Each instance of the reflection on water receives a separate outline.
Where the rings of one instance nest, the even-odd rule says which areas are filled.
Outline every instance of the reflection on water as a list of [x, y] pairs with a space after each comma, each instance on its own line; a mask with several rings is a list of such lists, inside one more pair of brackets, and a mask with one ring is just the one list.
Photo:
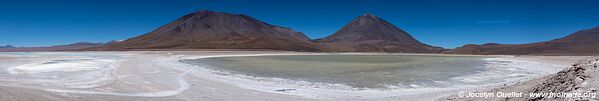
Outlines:
[[450, 56], [427, 56], [405, 55], [279, 55], [277, 56], [256, 56], [234, 57], [224, 57], [208, 58], [188, 60], [181, 60], [186, 63], [201, 65], [208, 68], [253, 76], [281, 78], [313, 82], [343, 84], [359, 88], [385, 88], [392, 86], [411, 88], [418, 87], [441, 87], [455, 85], [455, 83], [465, 83], [457, 80], [450, 80], [450, 78], [467, 75], [484, 71], [485, 61], [480, 57]]

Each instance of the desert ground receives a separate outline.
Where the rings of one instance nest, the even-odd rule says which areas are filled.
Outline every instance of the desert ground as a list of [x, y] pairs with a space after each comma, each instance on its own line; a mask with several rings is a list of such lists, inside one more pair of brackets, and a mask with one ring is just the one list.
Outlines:
[[[333, 91], [314, 88], [301, 89], [294, 86], [278, 86], [268, 87], [268, 85], [277, 85], [270, 82], [258, 82], [231, 74], [220, 74], [195, 66], [179, 62], [179, 60], [222, 56], [242, 56], [287, 54], [285, 55], [302, 54], [335, 54], [333, 53], [317, 53], [274, 51], [128, 51], [124, 52], [114, 51], [110, 52], [91, 52], [106, 55], [64, 55], [51, 52], [42, 53], [38, 56], [0, 55], [0, 67], [3, 71], [0, 75], [0, 99], [4, 101], [111, 101], [119, 100], [138, 101], [235, 101], [243, 100], [260, 101], [268, 100], [287, 101], [355, 100], [463, 100], [451, 95], [461, 91], [509, 90], [518, 88], [505, 88], [509, 87], [525, 87], [529, 86], [518, 86], [528, 82], [539, 82], [548, 78], [545, 76], [554, 76], [559, 71], [572, 67], [572, 64], [583, 59], [589, 59], [589, 56], [498, 56], [518, 61], [527, 61], [543, 65], [526, 68], [540, 71], [544, 74], [523, 80], [519, 80], [518, 83], [500, 84], [456, 89], [438, 90], [433, 90], [429, 92], [413, 91], [390, 92], [380, 91]], [[56, 62], [61, 62], [66, 61], [59, 66], [36, 69], [36, 64], [47, 64], [52, 65]], [[91, 53], [87, 52], [63, 52], [68, 54]], [[69, 61], [78, 61], [85, 64], [69, 64]], [[81, 68], [64, 68], [63, 64]], [[428, 54], [432, 55], [442, 55], [440, 54]]]

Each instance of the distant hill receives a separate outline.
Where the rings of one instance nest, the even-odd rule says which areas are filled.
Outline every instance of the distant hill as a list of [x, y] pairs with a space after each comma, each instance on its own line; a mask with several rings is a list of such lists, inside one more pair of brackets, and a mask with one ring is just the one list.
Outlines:
[[204, 10], [183, 16], [174, 21], [160, 27], [148, 33], [116, 43], [87, 49], [85, 50], [122, 50], [145, 49], [261, 49], [280, 50], [303, 51], [321, 51], [316, 44], [311, 42], [303, 33], [297, 32], [291, 29], [268, 24], [248, 16], [240, 14], [234, 14]]
[[443, 48], [431, 46], [420, 42], [414, 38], [408, 33], [386, 21], [380, 18], [370, 14], [366, 14], [356, 18], [334, 34], [327, 37], [320, 39], [315, 40], [325, 46], [322, 47], [328, 47], [333, 49], [329, 51], [354, 52], [396, 52], [419, 53], [439, 53], [444, 50]]
[[8, 45], [4, 46], [0, 46], [0, 48], [15, 48], [15, 47], [11, 45]]
[[88, 48], [100, 46], [105, 45], [105, 43], [100, 43], [102, 42], [97, 43], [83, 42], [76, 42], [78, 43], [74, 43], [65, 45], [59, 45], [44, 47], [15, 47], [8, 45], [11, 48], [1, 47], [0, 48], [0, 52], [18, 52], [37, 51], [77, 51]]
[[452, 53], [461, 54], [481, 54], [485, 55], [492, 54], [517, 55], [599, 55], [599, 27], [595, 27], [595, 28], [579, 31], [571, 34], [565, 37], [543, 42], [530, 43], [526, 44], [489, 44], [477, 45], [471, 44], [460, 47], [454, 49]]
[[59, 46], [98, 46], [103, 45], [106, 43], [96, 42], [98, 43], [84, 42], [76, 42], [78, 43], [74, 43], [65, 45], [56, 45]]
[[120, 40], [111, 40], [113, 41], [109, 41], [103, 44], [106, 44], [104, 45], [109, 44], [115, 44], [113, 43], [123, 42]]

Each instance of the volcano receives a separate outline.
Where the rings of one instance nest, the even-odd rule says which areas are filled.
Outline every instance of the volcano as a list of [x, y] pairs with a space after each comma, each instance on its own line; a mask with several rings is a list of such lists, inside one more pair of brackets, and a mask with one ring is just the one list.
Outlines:
[[332, 35], [321, 39], [315, 40], [322, 45], [326, 47], [331, 47], [332, 51], [351, 52], [395, 52], [418, 53], [438, 53], [444, 50], [443, 48], [431, 46], [420, 42], [414, 38], [408, 33], [403, 30], [384, 20], [378, 17], [371, 14], [365, 14], [356, 18], [348, 24], [338, 31]]
[[242, 14], [234, 14], [204, 10], [201, 10], [181, 17], [148, 33], [122, 41], [98, 47], [90, 48], [87, 50], [122, 50], [145, 49], [256, 49], [279, 50], [302, 51], [317, 51], [321, 50], [315, 44], [311, 42], [309, 38], [302, 33], [293, 30], [288, 28], [272, 25]]

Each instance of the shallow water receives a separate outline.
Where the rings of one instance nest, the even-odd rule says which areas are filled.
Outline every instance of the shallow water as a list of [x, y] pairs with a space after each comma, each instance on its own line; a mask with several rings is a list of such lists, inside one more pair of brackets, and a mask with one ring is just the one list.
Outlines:
[[203, 66], [211, 69], [260, 77], [280, 78], [292, 80], [323, 83], [340, 84], [348, 85], [357, 88], [388, 88], [392, 86], [405, 88], [428, 87], [443, 87], [455, 85], [457, 83], [473, 83], [450, 79], [457, 77], [483, 72], [488, 70], [485, 66], [486, 61], [483, 60], [484, 57], [454, 56], [431, 56], [409, 55], [277, 55], [275, 56], [254, 56], [232, 57], [220, 57], [186, 60], [182, 60], [181, 62]]

